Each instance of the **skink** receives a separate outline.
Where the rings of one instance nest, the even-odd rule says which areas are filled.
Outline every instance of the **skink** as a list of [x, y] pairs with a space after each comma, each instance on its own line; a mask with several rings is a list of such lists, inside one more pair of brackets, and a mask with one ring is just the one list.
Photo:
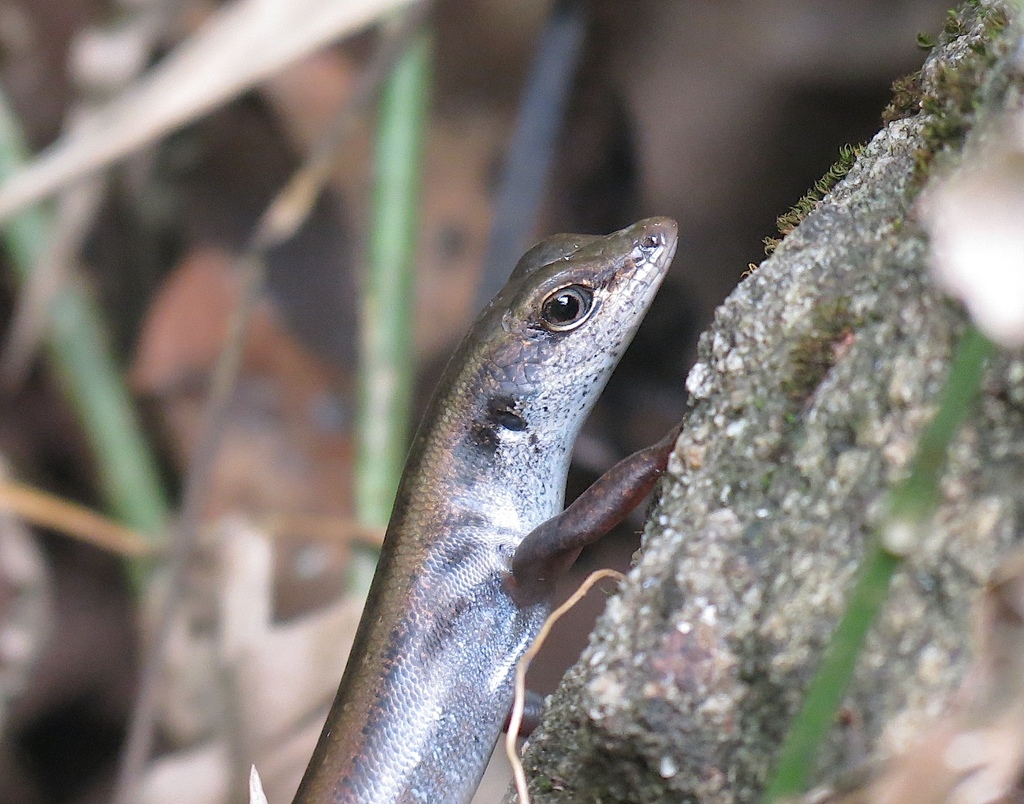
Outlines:
[[419, 802], [464, 802], [471, 798], [509, 712], [516, 664], [548, 616], [554, 583], [584, 547], [609, 529], [643, 498], [664, 466], [672, 437], [621, 462], [560, 515], [572, 447], [579, 430], [657, 292], [676, 248], [676, 223], [666, 218], [649, 218], [608, 236], [558, 235], [541, 242], [522, 257], [506, 285], [475, 322], [448, 365], [411, 446], [378, 565], [347, 666], [321, 736], [295, 798], [295, 804]]

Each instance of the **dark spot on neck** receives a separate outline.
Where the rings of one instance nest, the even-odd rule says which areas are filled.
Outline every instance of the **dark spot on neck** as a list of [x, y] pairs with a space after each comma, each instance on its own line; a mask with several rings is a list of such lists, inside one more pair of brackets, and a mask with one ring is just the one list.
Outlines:
[[507, 430], [518, 432], [524, 431], [527, 427], [527, 422], [516, 410], [515, 400], [510, 397], [494, 397], [489, 400], [487, 406], [487, 418], [495, 424]]
[[493, 419], [495, 423], [507, 430], [514, 431], [522, 431], [526, 429], [527, 425], [526, 421], [522, 417], [515, 413], [510, 411], [497, 411], [492, 414]]

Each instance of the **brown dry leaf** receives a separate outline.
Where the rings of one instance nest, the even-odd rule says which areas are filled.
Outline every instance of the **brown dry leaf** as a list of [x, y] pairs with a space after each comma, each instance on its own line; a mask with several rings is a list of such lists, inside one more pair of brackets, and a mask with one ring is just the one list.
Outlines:
[[210, 373], [223, 347], [227, 332], [230, 313], [240, 300], [240, 289], [237, 279], [231, 272], [231, 255], [220, 249], [202, 246], [190, 251], [164, 283], [150, 304], [140, 336], [130, 375], [131, 386], [138, 392], [150, 395], [163, 395]]
[[[277, 617], [287, 619], [334, 601], [346, 578], [348, 546], [352, 541], [379, 542], [379, 536], [353, 524], [350, 498], [353, 445], [343, 406], [346, 379], [306, 352], [282, 326], [271, 304], [264, 302], [257, 308], [246, 338], [243, 366], [213, 477], [207, 515], [241, 514], [257, 518], [274, 534], [277, 565], [274, 594]], [[166, 281], [153, 302], [144, 325], [132, 374], [135, 389], [156, 397], [164, 428], [180, 464], [185, 465], [199, 433], [208, 379], [226, 336], [226, 324], [241, 291], [228, 252], [203, 246], [190, 253]]]
[[125, 156], [243, 92], [279, 70], [336, 39], [368, 25], [378, 17], [406, 5], [410, 0], [238, 0], [214, 14], [202, 29], [94, 116], [88, 124], [68, 133], [0, 188], [0, 219]]
[[272, 594], [274, 569], [271, 543], [264, 534], [231, 521], [224, 526], [223, 562], [224, 582], [221, 593], [221, 654], [236, 670], [235, 688], [245, 704], [240, 714], [242, 731], [253, 745], [272, 745], [296, 723], [301, 723], [330, 701], [341, 677], [362, 604], [347, 598], [285, 623], [274, 623]]
[[[284, 328], [272, 306], [264, 301], [255, 311], [247, 334], [242, 372], [235, 395], [231, 420], [220, 451], [209, 513], [241, 512], [278, 517], [315, 515], [343, 521], [350, 517], [350, 485], [352, 442], [342, 399], [348, 380], [305, 351]], [[241, 293], [228, 253], [204, 246], [190, 253], [158, 292], [145, 321], [131, 375], [135, 390], [158, 398], [168, 438], [183, 466], [199, 433], [206, 382], [224, 343], [226, 323]]]
[[[271, 537], [238, 517], [223, 518], [207, 535], [206, 564], [193, 576], [194, 593], [183, 609], [169, 645], [162, 718], [164, 731], [177, 750], [152, 762], [143, 784], [142, 800], [148, 804], [179, 802], [185, 789], [192, 804], [227, 804], [230, 789], [253, 762], [258, 766], [270, 801], [287, 801], [292, 797], [318, 736], [350, 649], [363, 601], [342, 597], [315, 611], [285, 623], [274, 622], [272, 592], [275, 569]], [[244, 768], [232, 767], [232, 761], [244, 762]], [[231, 723], [236, 731], [226, 733]]]
[[1024, 550], [1007, 558], [993, 574], [978, 604], [975, 620], [975, 658], [950, 708], [952, 714], [933, 726], [914, 748], [891, 761], [853, 790], [807, 796], [805, 802], [837, 804], [981, 804], [1024, 800], [1020, 784], [1024, 778]]

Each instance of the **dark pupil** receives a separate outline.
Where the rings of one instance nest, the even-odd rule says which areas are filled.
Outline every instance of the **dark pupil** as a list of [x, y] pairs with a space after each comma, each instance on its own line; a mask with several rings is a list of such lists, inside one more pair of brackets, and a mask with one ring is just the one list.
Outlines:
[[563, 324], [573, 321], [581, 312], [581, 302], [575, 294], [563, 292], [548, 301], [545, 306], [544, 313], [547, 320], [556, 324]]

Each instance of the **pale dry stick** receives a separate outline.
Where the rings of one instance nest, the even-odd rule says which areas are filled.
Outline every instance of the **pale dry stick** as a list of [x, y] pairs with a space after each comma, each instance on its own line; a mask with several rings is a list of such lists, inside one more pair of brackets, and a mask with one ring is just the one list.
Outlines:
[[569, 598], [549, 615], [537, 636], [518, 663], [515, 680], [515, 696], [506, 734], [505, 745], [506, 753], [512, 767], [518, 796], [521, 804], [531, 804], [524, 771], [516, 749], [516, 741], [521, 724], [525, 705], [525, 676], [530, 663], [539, 651], [554, 624], [580, 601], [597, 582], [605, 578], [613, 578], [620, 582], [626, 577], [614, 569], [601, 569], [590, 574]]
[[[228, 420], [231, 396], [240, 369], [245, 333], [251, 312], [262, 290], [266, 267], [263, 256], [267, 249], [281, 243], [295, 232], [330, 175], [321, 165], [331, 161], [325, 155], [326, 147], [319, 143], [293, 180], [273, 199], [254, 231], [246, 251], [236, 262], [242, 285], [240, 302], [233, 312], [224, 349], [215, 368], [210, 392], [204, 411], [204, 425], [187, 471], [180, 519], [169, 549], [167, 589], [152, 639], [147, 647], [140, 675], [139, 689], [124, 749], [114, 799], [115, 804], [132, 804], [152, 747], [158, 707], [159, 683], [165, 649], [172, 629], [175, 615], [184, 596], [188, 561], [194, 549], [221, 439]], [[402, 50], [401, 46], [417, 26], [400, 24], [395, 35], [390, 36], [382, 48], [384, 55], [371, 63], [372, 80], [365, 81], [351, 99], [363, 109]], [[323, 139], [337, 149], [353, 126], [337, 122]], [[353, 112], [347, 106], [339, 112], [339, 120], [348, 120]], [[240, 740], [228, 735], [235, 755]], [[319, 188], [312, 191], [310, 181]]]
[[83, 506], [77, 505], [57, 496], [25, 484], [7, 481], [0, 483], [0, 510], [11, 513], [33, 525], [59, 531], [69, 536], [113, 553], [132, 558], [153, 555], [155, 551], [154, 545], [144, 539], [137, 533]]
[[237, 0], [217, 10], [201, 31], [180, 46], [98, 113], [92, 121], [72, 136], [62, 138], [0, 188], [0, 221], [8, 218], [21, 209], [94, 172], [104, 168], [225, 103], [281, 69], [345, 35], [363, 29], [385, 15], [409, 4], [410, 0]]
[[249, 804], [269, 804], [263, 789], [261, 780], [255, 765], [252, 764], [249, 779]]

